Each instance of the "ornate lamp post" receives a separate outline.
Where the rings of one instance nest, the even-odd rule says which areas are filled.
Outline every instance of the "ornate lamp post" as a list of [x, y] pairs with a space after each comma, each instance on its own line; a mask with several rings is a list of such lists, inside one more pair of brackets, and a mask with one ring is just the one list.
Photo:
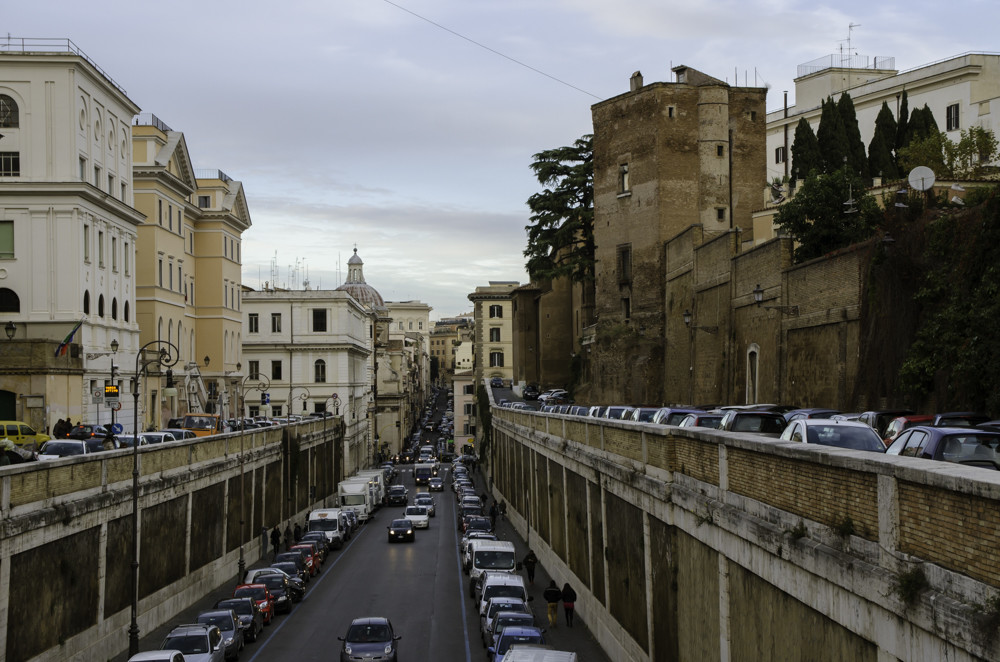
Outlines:
[[302, 400], [302, 409], [305, 413], [307, 405], [307, 400], [311, 395], [308, 388], [303, 386], [292, 386], [289, 391], [288, 415], [293, 415], [292, 406], [292, 400], [295, 399], [292, 394], [296, 389], [300, 389], [305, 392], [296, 397]]
[[[168, 341], [156, 340], [145, 344], [138, 351], [136, 358], [135, 376], [132, 386], [134, 404], [133, 419], [135, 438], [132, 448], [133, 454], [132, 519], [131, 582], [131, 620], [128, 632], [129, 640], [129, 656], [139, 653], [139, 628], [137, 623], [139, 550], [138, 545], [138, 488], [139, 468], [138, 461], [139, 439], [138, 435], [139, 387], [140, 376], [147, 372], [148, 366], [156, 364], [168, 368], [176, 364], [179, 358], [179, 349]], [[154, 358], [143, 360], [145, 349], [159, 345], [159, 349]]]
[[[244, 553], [245, 527], [245, 472], [244, 468], [245, 460], [244, 446], [245, 426], [244, 410], [245, 406], [245, 394], [247, 390], [264, 392], [270, 388], [270, 381], [267, 377], [259, 374], [246, 375], [240, 384], [239, 397], [240, 408], [239, 413], [240, 431], [240, 542], [238, 571], [241, 582], [245, 574], [246, 568]], [[257, 380], [255, 384], [248, 389], [246, 384], [251, 380]], [[237, 370], [241, 368], [240, 364], [237, 364]]]

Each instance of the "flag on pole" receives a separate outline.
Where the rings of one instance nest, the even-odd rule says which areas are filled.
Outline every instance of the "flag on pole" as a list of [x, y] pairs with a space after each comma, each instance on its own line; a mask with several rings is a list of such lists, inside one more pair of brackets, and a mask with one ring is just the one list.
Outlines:
[[84, 320], [82, 318], [73, 328], [61, 343], [60, 343], [55, 352], [55, 358], [65, 354], [70, 343], [71, 343], [76, 332], [81, 327]]

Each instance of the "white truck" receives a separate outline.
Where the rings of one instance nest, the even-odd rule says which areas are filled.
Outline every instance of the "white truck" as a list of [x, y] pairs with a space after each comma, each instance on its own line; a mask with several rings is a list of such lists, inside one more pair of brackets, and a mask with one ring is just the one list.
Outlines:
[[359, 521], [363, 523], [367, 521], [374, 511], [374, 501], [372, 485], [368, 479], [355, 477], [341, 481], [338, 485], [338, 503], [341, 508], [353, 510], [357, 515]]
[[311, 511], [308, 517], [308, 531], [320, 531], [324, 533], [329, 545], [337, 549], [341, 549], [346, 538], [346, 516], [340, 508], [324, 508]]
[[358, 478], [366, 478], [373, 484], [374, 490], [374, 506], [377, 508], [382, 506], [385, 502], [387, 488], [384, 470], [380, 469], [361, 470], [353, 477]]

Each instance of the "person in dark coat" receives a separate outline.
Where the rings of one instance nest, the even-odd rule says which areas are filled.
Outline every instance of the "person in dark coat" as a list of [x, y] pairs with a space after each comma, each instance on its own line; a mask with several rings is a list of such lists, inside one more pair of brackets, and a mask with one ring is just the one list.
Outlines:
[[565, 583], [561, 594], [567, 624], [570, 628], [573, 626], [575, 603], [577, 595], [573, 588], [567, 583]]
[[274, 552], [275, 558], [280, 551], [281, 534], [278, 528], [277, 523], [272, 530], [270, 534], [270, 538], [271, 542]]
[[551, 580], [549, 586], [544, 590], [543, 597], [547, 604], [547, 615], [550, 628], [557, 628], [558, 605], [562, 597], [562, 592], [558, 587], [555, 580]]
[[290, 548], [293, 543], [292, 535], [292, 531], [290, 525], [286, 525], [283, 535], [285, 544], [286, 551]]
[[530, 548], [527, 554], [522, 561], [522, 564], [526, 571], [529, 583], [529, 585], [533, 585], [534, 581], [536, 567], [538, 563], [538, 558]]
[[300, 525], [296, 522], [294, 529], [294, 541], [297, 543], [301, 541], [302, 535], [302, 529]]

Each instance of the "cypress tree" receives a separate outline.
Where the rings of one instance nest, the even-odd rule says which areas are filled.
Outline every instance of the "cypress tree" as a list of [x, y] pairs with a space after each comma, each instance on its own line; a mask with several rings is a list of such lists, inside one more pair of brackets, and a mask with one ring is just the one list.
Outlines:
[[864, 144], [862, 140], [853, 101], [848, 93], [844, 92], [837, 103], [837, 109], [844, 127], [847, 148], [848, 164], [855, 173], [864, 179], [869, 178], [869, 167]]
[[897, 159], [901, 149], [908, 144], [907, 129], [909, 118], [907, 90], [903, 89], [899, 117], [897, 121], [897, 128], [895, 142], [895, 152]]
[[848, 155], [847, 136], [842, 119], [832, 98], [829, 97], [823, 102], [819, 130], [818, 128], [817, 135], [824, 173], [833, 173], [843, 167], [845, 159]]
[[792, 165], [790, 173], [793, 180], [805, 180], [814, 171], [818, 173], [822, 171], [822, 167], [818, 142], [810, 124], [805, 118], [800, 118], [795, 130], [793, 141], [791, 147]]
[[886, 179], [897, 179], [898, 173], [893, 148], [895, 143], [896, 127], [896, 122], [891, 110], [886, 102], [884, 102], [876, 119], [873, 137], [869, 145], [868, 154], [870, 176], [880, 176]]

